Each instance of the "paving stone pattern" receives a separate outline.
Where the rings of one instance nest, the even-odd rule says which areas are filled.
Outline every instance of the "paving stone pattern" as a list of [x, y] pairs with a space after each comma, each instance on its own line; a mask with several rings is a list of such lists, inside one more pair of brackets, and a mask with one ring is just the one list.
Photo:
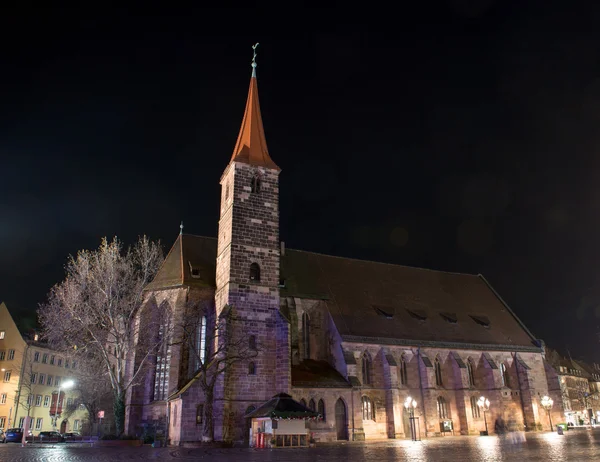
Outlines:
[[432, 461], [489, 462], [494, 461], [585, 461], [600, 460], [600, 429], [572, 431], [563, 436], [551, 433], [528, 435], [525, 443], [511, 443], [508, 439], [495, 437], [443, 437], [416, 442], [401, 440], [370, 443], [348, 443], [302, 449], [232, 449], [172, 448], [154, 449], [149, 447], [135, 448], [109, 448], [73, 447], [65, 444], [22, 448], [17, 444], [0, 445], [0, 462], [37, 462], [113, 461], [138, 460], [161, 461], [192, 460], [218, 462], [258, 461], [299, 462], [374, 461], [380, 462], [407, 461], [417, 462]]

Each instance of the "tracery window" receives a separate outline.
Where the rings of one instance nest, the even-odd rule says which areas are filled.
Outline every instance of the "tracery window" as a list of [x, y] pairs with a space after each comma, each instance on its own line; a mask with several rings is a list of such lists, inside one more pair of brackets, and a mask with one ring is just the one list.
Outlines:
[[442, 372], [440, 359], [436, 357], [434, 366], [435, 370], [435, 375], [436, 385], [439, 386], [443, 386]]
[[375, 421], [375, 411], [373, 402], [369, 397], [365, 396], [364, 395], [361, 399], [362, 407], [362, 412], [363, 420], [371, 420]]
[[470, 387], [474, 387], [475, 385], [474, 367], [473, 362], [471, 358], [470, 357], [467, 361], [467, 365], [468, 383]]
[[321, 398], [318, 403], [318, 412], [321, 416], [324, 422], [326, 419], [326, 413], [324, 401]]
[[168, 332], [168, 324], [164, 324], [159, 327], [158, 337], [158, 341], [161, 346], [156, 355], [155, 363], [154, 384], [154, 401], [166, 400], [168, 393], [169, 374], [171, 354], [171, 348], [167, 340]]
[[472, 396], [470, 399], [470, 401], [472, 413], [473, 418], [480, 418], [480, 409], [478, 405], [478, 401], [476, 397]]
[[437, 401], [438, 415], [440, 419], [446, 419], [450, 417], [449, 408], [448, 410], [448, 405], [444, 397], [441, 396], [437, 398]]
[[365, 352], [363, 355], [362, 360], [362, 368], [363, 384], [364, 384], [368, 385], [372, 383], [372, 365], [371, 360], [369, 355]]
[[502, 382], [502, 386], [506, 387], [510, 387], [510, 382], [507, 368], [505, 364], [501, 362], [500, 366], [501, 378]]
[[403, 385], [407, 385], [407, 367], [405, 355], [401, 355], [400, 368], [400, 383]]

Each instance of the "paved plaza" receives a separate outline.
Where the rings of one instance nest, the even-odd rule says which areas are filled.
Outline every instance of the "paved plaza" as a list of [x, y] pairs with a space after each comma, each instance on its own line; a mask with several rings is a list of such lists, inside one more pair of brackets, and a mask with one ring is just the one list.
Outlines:
[[494, 436], [486, 437], [443, 437], [415, 442], [400, 440], [362, 444], [350, 443], [303, 449], [234, 449], [169, 448], [155, 449], [150, 447], [134, 448], [110, 448], [74, 447], [63, 444], [23, 448], [16, 444], [0, 445], [0, 462], [41, 461], [45, 462], [98, 461], [133, 461], [138, 460], [161, 461], [190, 460], [222, 462], [254, 461], [307, 462], [368, 461], [378, 462], [407, 461], [415, 462], [430, 461], [486, 462], [499, 461], [585, 461], [600, 460], [600, 429], [572, 431], [562, 437], [554, 433], [527, 435], [527, 442], [514, 444]]

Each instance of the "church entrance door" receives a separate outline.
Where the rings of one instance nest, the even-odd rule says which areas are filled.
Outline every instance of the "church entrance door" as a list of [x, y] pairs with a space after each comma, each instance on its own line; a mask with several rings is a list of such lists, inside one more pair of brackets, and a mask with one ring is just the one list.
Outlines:
[[335, 406], [335, 417], [337, 433], [337, 440], [348, 440], [348, 434], [347, 415], [346, 406], [343, 400], [339, 398]]
[[67, 428], [68, 420], [63, 420], [60, 427], [60, 433], [63, 434], [66, 432]]

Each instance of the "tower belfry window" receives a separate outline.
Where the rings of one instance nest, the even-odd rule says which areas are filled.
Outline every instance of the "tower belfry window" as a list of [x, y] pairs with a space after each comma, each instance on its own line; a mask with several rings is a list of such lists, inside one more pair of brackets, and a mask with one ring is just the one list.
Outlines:
[[254, 193], [260, 193], [261, 187], [261, 180], [259, 176], [257, 175], [256, 175], [252, 178], [251, 185], [251, 192]]
[[249, 280], [259, 282], [260, 280], [260, 268], [258, 264], [257, 263], [253, 263], [250, 265], [250, 269]]

